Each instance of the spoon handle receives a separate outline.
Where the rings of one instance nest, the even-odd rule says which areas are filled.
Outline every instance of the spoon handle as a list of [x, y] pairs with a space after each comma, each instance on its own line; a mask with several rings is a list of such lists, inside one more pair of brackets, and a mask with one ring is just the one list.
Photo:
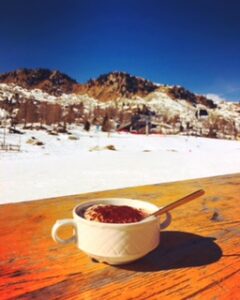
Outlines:
[[158, 216], [167, 212], [179, 206], [184, 204], [201, 196], [205, 193], [204, 190], [200, 189], [180, 199], [175, 201], [164, 207], [152, 214], [152, 216]]

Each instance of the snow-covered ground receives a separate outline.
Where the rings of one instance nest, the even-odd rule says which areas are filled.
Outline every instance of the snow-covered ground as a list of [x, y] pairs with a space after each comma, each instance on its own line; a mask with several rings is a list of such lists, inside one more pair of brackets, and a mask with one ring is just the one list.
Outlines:
[[[24, 201], [65, 195], [74, 194], [140, 185], [150, 184], [196, 178], [240, 172], [240, 141], [219, 140], [193, 137], [153, 135], [147, 136], [122, 133], [112, 133], [110, 137], [105, 133], [93, 131], [87, 133], [75, 126], [71, 131], [79, 139], [71, 140], [67, 134], [52, 136], [44, 131], [27, 131], [21, 138], [21, 152], [0, 152], [0, 203]], [[44, 146], [39, 146], [25, 143], [33, 136], [43, 142]], [[18, 143], [20, 136], [12, 134], [7, 136], [7, 143]], [[116, 151], [104, 149], [106, 145], [114, 145]]]

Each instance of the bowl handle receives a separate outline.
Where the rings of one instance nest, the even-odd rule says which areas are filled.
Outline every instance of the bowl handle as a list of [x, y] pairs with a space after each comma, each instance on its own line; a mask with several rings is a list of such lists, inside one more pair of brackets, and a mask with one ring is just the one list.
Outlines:
[[168, 212], [166, 212], [166, 216], [165, 220], [161, 223], [160, 224], [160, 229], [162, 230], [166, 228], [170, 225], [172, 218], [171, 214]]
[[[76, 243], [77, 242], [77, 238], [76, 234], [77, 230], [77, 226], [74, 220], [72, 219], [63, 219], [61, 220], [57, 220], [55, 224], [53, 225], [51, 233], [53, 240], [54, 240], [59, 243], [64, 244]], [[58, 236], [58, 231], [61, 227], [68, 226], [70, 226], [69, 225], [74, 227], [74, 235], [68, 239], [63, 239]]]

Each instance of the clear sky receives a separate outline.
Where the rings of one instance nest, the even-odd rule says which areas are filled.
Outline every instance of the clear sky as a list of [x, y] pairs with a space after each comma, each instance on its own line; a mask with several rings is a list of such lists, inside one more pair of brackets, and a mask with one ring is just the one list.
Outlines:
[[194, 92], [203, 94], [214, 93], [225, 99], [240, 100], [240, 0], [164, 0], [82, 0], [12, 0], [6, 1], [2, 0], [0, 8], [0, 73], [23, 67], [31, 68], [42, 67], [61, 70], [80, 82], [84, 82], [101, 74], [113, 71], [124, 71], [160, 83], [182, 85]]

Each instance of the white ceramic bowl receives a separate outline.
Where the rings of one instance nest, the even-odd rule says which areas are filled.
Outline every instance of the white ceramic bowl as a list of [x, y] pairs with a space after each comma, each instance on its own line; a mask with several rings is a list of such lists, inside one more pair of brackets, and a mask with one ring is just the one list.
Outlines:
[[[141, 208], [150, 213], [154, 212], [160, 208], [155, 205], [144, 201], [131, 199], [119, 198], [107, 198], [87, 201], [77, 206], [73, 209], [73, 219], [65, 219], [56, 221], [52, 229], [52, 238], [59, 243], [68, 244], [73, 242], [77, 244], [77, 247], [91, 257], [99, 261], [114, 265], [128, 263], [144, 256], [153, 250], [159, 245], [160, 239], [160, 229], [166, 228], [171, 223], [171, 215], [168, 213], [165, 221], [161, 224], [159, 218], [155, 217], [151, 217], [140, 222], [119, 224], [113, 223], [104, 223], [86, 220], [77, 213], [84, 208], [96, 204], [127, 205], [136, 208]], [[58, 234], [59, 227], [70, 225], [74, 227], [75, 231], [74, 235], [68, 240], [61, 239]]]

